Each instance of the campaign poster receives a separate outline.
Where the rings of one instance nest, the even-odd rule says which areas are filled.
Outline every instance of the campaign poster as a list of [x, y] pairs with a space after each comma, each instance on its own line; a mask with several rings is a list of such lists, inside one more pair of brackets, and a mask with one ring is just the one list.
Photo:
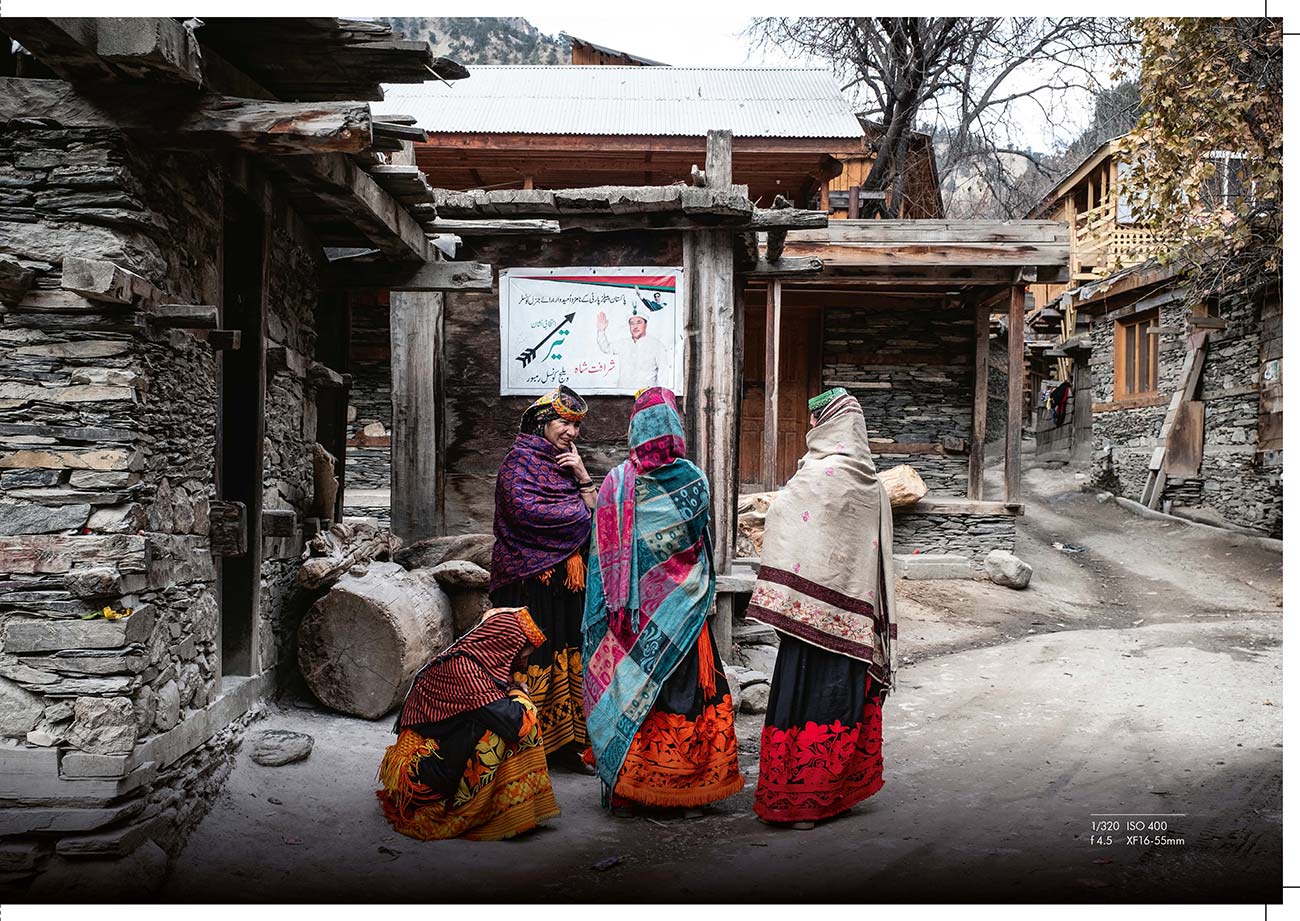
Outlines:
[[648, 386], [667, 386], [680, 395], [685, 390], [683, 276], [682, 267], [619, 267], [507, 268], [500, 274], [501, 395], [538, 395], [562, 383], [585, 395], [631, 395]]

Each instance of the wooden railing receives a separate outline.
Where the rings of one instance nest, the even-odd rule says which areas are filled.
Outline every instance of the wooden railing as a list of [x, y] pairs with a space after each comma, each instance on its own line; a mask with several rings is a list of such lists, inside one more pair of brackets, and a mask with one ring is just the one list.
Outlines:
[[1088, 211], [1079, 213], [1074, 220], [1074, 241], [1071, 270], [1071, 282], [1097, 279], [1118, 269], [1143, 262], [1156, 254], [1157, 249], [1155, 236], [1150, 229], [1136, 224], [1118, 222], [1116, 216], [1117, 198], [1111, 197], [1100, 205]]

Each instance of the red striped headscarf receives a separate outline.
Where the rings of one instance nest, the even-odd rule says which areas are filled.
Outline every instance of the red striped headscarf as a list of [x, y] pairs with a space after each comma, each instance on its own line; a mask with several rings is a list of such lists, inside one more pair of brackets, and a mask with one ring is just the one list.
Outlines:
[[421, 724], [438, 722], [460, 713], [477, 709], [505, 698], [514, 671], [522, 665], [517, 659], [526, 647], [540, 647], [546, 639], [524, 607], [516, 608], [499, 608], [488, 611], [481, 622], [437, 656], [418, 673], [401, 709], [394, 732]]

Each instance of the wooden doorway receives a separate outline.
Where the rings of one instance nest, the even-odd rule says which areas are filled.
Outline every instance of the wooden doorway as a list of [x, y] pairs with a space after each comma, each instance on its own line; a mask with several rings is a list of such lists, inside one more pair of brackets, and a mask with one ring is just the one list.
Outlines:
[[260, 602], [261, 532], [265, 379], [263, 330], [264, 318], [264, 221], [258, 209], [236, 189], [226, 190], [222, 251], [222, 328], [241, 332], [240, 348], [221, 352], [218, 434], [218, 497], [224, 502], [242, 505], [246, 550], [221, 559], [220, 588], [221, 623], [220, 646], [222, 675], [249, 676], [257, 670], [256, 641]]
[[[822, 310], [818, 307], [795, 307], [782, 310], [778, 367], [777, 456], [776, 485], [781, 486], [790, 479], [806, 449], [806, 435], [809, 428], [807, 402], [821, 390], [822, 358]], [[766, 312], [763, 306], [747, 303], [745, 307], [745, 337], [739, 468], [742, 492], [760, 491], [764, 488], [763, 463], [765, 374], [765, 358], [767, 341]]]

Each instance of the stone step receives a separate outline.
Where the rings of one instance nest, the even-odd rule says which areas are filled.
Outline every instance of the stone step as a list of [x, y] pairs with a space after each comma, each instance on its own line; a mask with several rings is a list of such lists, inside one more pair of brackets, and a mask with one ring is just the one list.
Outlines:
[[0, 836], [9, 836], [30, 833], [61, 833], [94, 831], [133, 817], [143, 811], [145, 802], [142, 798], [118, 805], [102, 808], [0, 808]]
[[895, 555], [894, 562], [897, 575], [902, 578], [913, 580], [970, 579], [975, 578], [975, 570], [969, 557], [951, 554], [915, 554], [904, 556]]
[[85, 835], [69, 836], [60, 839], [55, 848], [57, 854], [64, 856], [124, 856], [131, 853], [147, 840], [161, 826], [173, 817], [165, 813], [108, 830]]
[[157, 776], [157, 764], [148, 762], [133, 770], [127, 777], [119, 779], [64, 779], [57, 774], [45, 775], [14, 775], [0, 774], [0, 799], [15, 800], [32, 805], [46, 805], [93, 806], [104, 805], [152, 781]]

